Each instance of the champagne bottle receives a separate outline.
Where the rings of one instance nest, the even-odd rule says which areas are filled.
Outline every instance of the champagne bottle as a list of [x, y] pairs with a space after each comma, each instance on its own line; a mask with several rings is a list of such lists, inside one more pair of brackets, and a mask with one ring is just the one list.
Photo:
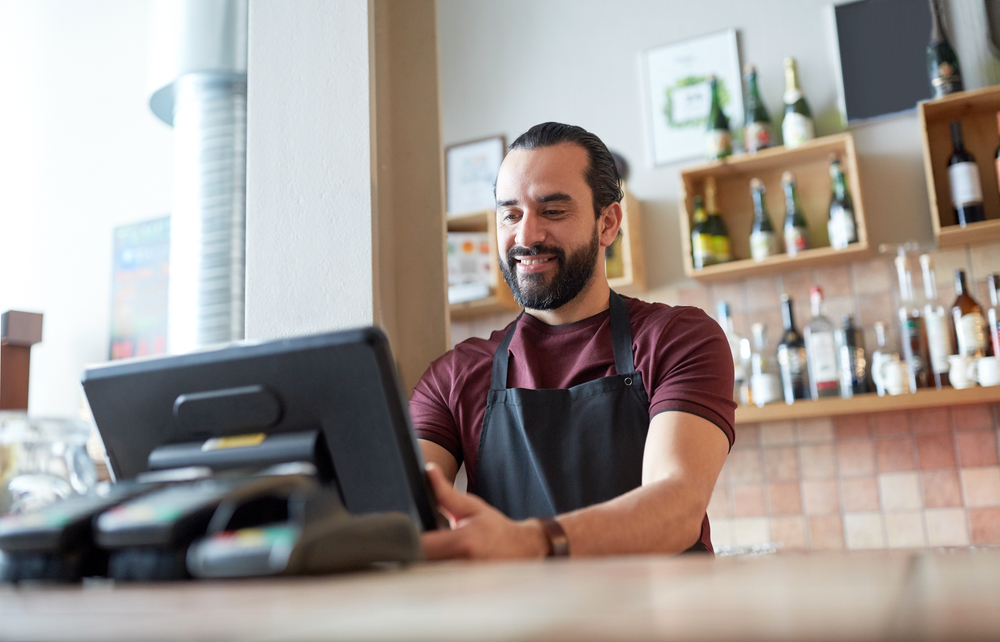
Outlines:
[[856, 394], [868, 393], [868, 384], [866, 368], [867, 360], [864, 344], [863, 332], [854, 325], [853, 315], [845, 315], [843, 323], [843, 329], [836, 332], [836, 343], [839, 355], [840, 393], [842, 398], [849, 398]]
[[766, 325], [759, 323], [754, 323], [751, 328], [754, 340], [754, 347], [751, 357], [751, 394], [755, 405], [762, 407], [768, 403], [780, 401], [782, 397], [781, 379], [777, 364], [770, 354], [766, 333]]
[[964, 227], [969, 223], [985, 221], [985, 212], [983, 206], [983, 194], [979, 170], [974, 156], [965, 149], [961, 124], [957, 121], [951, 121], [950, 125], [953, 148], [953, 153], [948, 162], [948, 171], [951, 196], [959, 226]]
[[731, 246], [727, 228], [716, 206], [716, 185], [714, 177], [709, 176], [706, 180], [707, 229], [712, 239], [712, 250], [717, 263], [729, 262], [731, 258]]
[[838, 357], [836, 349], [833, 324], [825, 314], [823, 307], [823, 295], [821, 287], [813, 286], [810, 292], [812, 308], [812, 318], [804, 330], [810, 389], [812, 399], [840, 396]]
[[932, 28], [930, 40], [927, 50], [927, 60], [930, 82], [935, 98], [939, 98], [955, 92], [963, 91], [963, 85], [958, 58], [948, 39], [942, 23], [940, 6], [938, 0], [930, 0], [930, 5], [932, 16]]
[[782, 295], [781, 300], [782, 309], [783, 333], [777, 352], [777, 356], [781, 377], [784, 398], [787, 404], [791, 404], [797, 399], [807, 399], [811, 396], [808, 382], [807, 357], [804, 339], [795, 326], [792, 300], [786, 295]]
[[715, 76], [709, 76], [709, 80], [711, 96], [711, 104], [707, 122], [706, 145], [708, 158], [712, 160], [723, 158], [732, 155], [732, 133], [729, 127], [729, 121], [722, 108], [718, 86], [718, 82]]
[[815, 137], [815, 127], [812, 115], [799, 83], [796, 63], [793, 58], [785, 58], [786, 90], [784, 94], [785, 111], [782, 126], [783, 143], [786, 148], [793, 148], [798, 147]]
[[712, 237], [707, 228], [707, 216], [702, 198], [694, 195], [694, 214], [691, 235], [692, 256], [694, 267], [700, 269], [716, 263], [713, 247]]
[[829, 210], [828, 233], [831, 246], [835, 249], [844, 249], [850, 244], [858, 241], [857, 228], [852, 199], [846, 185], [846, 179], [839, 160], [835, 157], [830, 163], [830, 171], [832, 186], [832, 196]]
[[755, 178], [750, 181], [750, 189], [754, 207], [754, 218], [750, 236], [750, 249], [753, 260], [760, 261], [770, 256], [778, 253], [778, 238], [766, 208], [765, 198], [766, 190], [762, 182]]
[[919, 388], [928, 387], [930, 381], [928, 352], [924, 320], [916, 306], [911, 275], [904, 250], [901, 250], [895, 261], [900, 288], [901, 305], [898, 311], [902, 355], [907, 368], [909, 387], [911, 394]]
[[782, 184], [785, 194], [785, 202], [786, 212], [784, 222], [784, 239], [786, 252], [791, 256], [795, 256], [799, 252], [809, 248], [808, 231], [807, 223], [797, 195], [797, 187], [794, 175], [787, 171], [782, 174]]
[[997, 291], [1000, 286], [1000, 275], [993, 273], [988, 276], [988, 282], [990, 295], [991, 307], [987, 312], [988, 327], [994, 356], [1000, 357], [1000, 292]]
[[980, 305], [968, 293], [965, 271], [956, 269], [955, 275], [956, 299], [952, 307], [952, 313], [958, 345], [958, 354], [968, 356], [988, 356], [988, 348], [986, 322]]
[[770, 147], [772, 143], [772, 135], [770, 118], [765, 105], [759, 93], [755, 66], [747, 65], [744, 70], [747, 89], [747, 96], [744, 121], [744, 137], [746, 152], [755, 153], [760, 150]]
[[936, 277], [931, 255], [925, 254], [919, 258], [922, 270], [925, 296], [926, 301], [923, 314], [931, 366], [930, 370], [934, 380], [935, 387], [940, 388], [950, 385], [948, 356], [952, 354], [951, 332], [948, 323], [948, 317], [944, 308], [939, 304], [936, 283]]

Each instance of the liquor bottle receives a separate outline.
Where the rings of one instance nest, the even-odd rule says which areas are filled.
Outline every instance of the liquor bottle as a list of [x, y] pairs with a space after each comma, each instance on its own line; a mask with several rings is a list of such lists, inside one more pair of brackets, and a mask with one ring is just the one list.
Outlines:
[[771, 356], [766, 335], [766, 325], [759, 323], [754, 323], [751, 328], [754, 340], [754, 347], [751, 357], [751, 392], [754, 404], [760, 407], [782, 399], [781, 379], [777, 364]]
[[747, 97], [745, 109], [744, 128], [744, 144], [747, 152], [755, 153], [772, 145], [772, 134], [770, 118], [765, 105], [759, 93], [755, 66], [747, 65], [744, 70], [747, 89]]
[[777, 350], [777, 357], [781, 376], [783, 395], [787, 404], [791, 404], [797, 399], [807, 399], [811, 397], [808, 380], [807, 357], [804, 339], [795, 326], [792, 300], [786, 295], [781, 295], [783, 334]]
[[907, 367], [909, 389], [912, 394], [919, 388], [928, 387], [932, 379], [929, 370], [929, 361], [924, 320], [916, 303], [912, 283], [912, 277], [904, 250], [901, 249], [895, 261], [899, 283], [901, 304], [898, 313], [901, 346], [903, 359]]
[[707, 216], [702, 198], [697, 195], [693, 197], [694, 205], [694, 214], [691, 235], [692, 257], [694, 266], [697, 270], [717, 263], [714, 253], [712, 237], [707, 228]]
[[732, 353], [735, 377], [734, 384], [734, 400], [740, 402], [740, 392], [747, 380], [747, 365], [741, 357], [741, 345], [742, 337], [735, 332], [733, 321], [728, 303], [720, 300], [717, 305], [719, 323], [724, 331]]
[[927, 50], [927, 58], [929, 77], [935, 99], [956, 92], [963, 91], [963, 85], [958, 58], [948, 39], [941, 20], [941, 11], [938, 0], [930, 0], [930, 5], [932, 16], [932, 30], [929, 44]]
[[718, 82], [715, 76], [709, 76], [709, 82], [711, 97], [711, 104], [707, 121], [706, 143], [707, 157], [712, 160], [723, 158], [732, 155], [732, 133], [729, 127], [729, 121], [722, 108], [718, 86]]
[[785, 171], [782, 175], [782, 184], [785, 194], [785, 204], [786, 212], [784, 222], [784, 239], [786, 252], [790, 256], [794, 256], [799, 252], [809, 248], [808, 229], [806, 220], [798, 198], [796, 181], [793, 173]]
[[948, 162], [948, 174], [952, 201], [959, 226], [964, 227], [969, 223], [984, 221], [983, 194], [979, 170], [974, 156], [965, 149], [961, 124], [957, 121], [951, 121], [950, 125], [953, 148], [953, 153]]
[[923, 310], [924, 325], [926, 330], [929, 356], [931, 366], [930, 370], [934, 380], [935, 387], [940, 388], [950, 385], [948, 356], [952, 354], [953, 350], [947, 312], [938, 299], [935, 272], [931, 255], [923, 254], [919, 259], [921, 265], [926, 303]]
[[813, 399], [824, 397], [839, 396], [839, 371], [833, 324], [824, 313], [822, 288], [813, 285], [810, 292], [812, 308], [812, 318], [803, 330], [807, 357], [810, 392]]
[[707, 211], [707, 230], [712, 238], [712, 248], [716, 263], [728, 262], [731, 258], [731, 251], [730, 240], [726, 226], [716, 206], [716, 185], [714, 177], [709, 176], [706, 180], [706, 199], [705, 203]]
[[952, 314], [958, 345], [958, 354], [966, 356], [987, 356], [989, 351], [986, 323], [981, 307], [968, 293], [966, 282], [966, 276], [964, 270], [956, 270], [955, 275], [956, 299], [952, 307]]
[[786, 148], [793, 148], [798, 147], [815, 137], [815, 127], [812, 115], [799, 83], [796, 63], [793, 58], [785, 58], [786, 90], [784, 94], [785, 111], [782, 126], [783, 143]]
[[988, 326], [994, 356], [1000, 356], [1000, 291], [1000, 275], [993, 273], [988, 276], [988, 281], [991, 303], [991, 307], [987, 313]]
[[750, 189], [754, 207], [754, 218], [750, 238], [750, 249], [753, 260], [759, 261], [778, 253], [778, 238], [766, 208], [765, 198], [766, 190], [762, 182], [755, 178], [750, 181]]
[[742, 338], [740, 344], [740, 356], [741, 360], [746, 366], [746, 378], [740, 389], [740, 396], [738, 402], [742, 405], [748, 406], [754, 404], [751, 383], [751, 372], [752, 354], [753, 352], [750, 339], [746, 338]]
[[893, 356], [898, 357], [898, 355], [890, 354], [886, 347], [885, 325], [881, 322], [876, 322], [874, 325], [877, 347], [872, 356], [871, 366], [873, 383], [875, 383], [876, 391], [879, 396], [884, 396], [886, 391], [882, 382], [881, 378], [873, 376], [875, 371], [880, 365], [883, 359]]
[[830, 163], [830, 171], [832, 186], [832, 194], [829, 212], [828, 229], [830, 244], [834, 249], [844, 249], [850, 244], [858, 241], [857, 229], [852, 198], [847, 189], [846, 179], [839, 160], [835, 157]]
[[836, 332], [836, 341], [839, 357], [840, 395], [844, 398], [849, 398], [856, 394], [868, 393], [867, 362], [863, 332], [854, 325], [853, 315], [845, 315], [843, 322], [843, 329]]

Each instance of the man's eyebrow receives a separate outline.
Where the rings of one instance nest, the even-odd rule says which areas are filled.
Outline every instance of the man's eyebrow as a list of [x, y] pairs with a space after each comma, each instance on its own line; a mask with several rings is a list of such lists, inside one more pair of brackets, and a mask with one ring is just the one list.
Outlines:
[[[572, 197], [565, 193], [558, 192], [550, 194], [544, 195], [537, 198], [537, 202], [541, 203], [564, 202], [568, 202], [572, 201]], [[516, 199], [508, 199], [506, 200], [498, 200], [496, 204], [497, 208], [516, 206], [521, 203]]]
[[501, 200], [496, 202], [496, 208], [515, 206], [519, 204], [518, 199], [509, 199], [505, 200]]

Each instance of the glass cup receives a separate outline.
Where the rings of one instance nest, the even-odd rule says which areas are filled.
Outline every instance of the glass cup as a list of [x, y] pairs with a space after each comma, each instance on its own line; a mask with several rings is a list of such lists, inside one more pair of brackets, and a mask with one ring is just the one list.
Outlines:
[[77, 419], [35, 418], [22, 413], [0, 412], [0, 515], [27, 512], [72, 495], [89, 493], [97, 483], [96, 469], [86, 450], [86, 443], [91, 432], [91, 423]]

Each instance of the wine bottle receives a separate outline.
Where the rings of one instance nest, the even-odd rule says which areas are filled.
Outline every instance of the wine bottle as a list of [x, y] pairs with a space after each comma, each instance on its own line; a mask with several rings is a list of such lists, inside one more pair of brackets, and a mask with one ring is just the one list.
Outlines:
[[756, 70], [754, 66], [748, 64], [745, 68], [745, 80], [747, 87], [747, 98], [745, 107], [744, 128], [744, 143], [746, 151], [750, 153], [755, 153], [760, 150], [770, 147], [772, 143], [772, 134], [770, 118], [765, 105], [759, 93]]
[[731, 246], [727, 228], [716, 206], [716, 185], [714, 177], [709, 176], [706, 180], [706, 199], [705, 203], [707, 211], [707, 229], [712, 239], [712, 249], [716, 263], [730, 262], [731, 257]]
[[959, 226], [964, 227], [969, 223], [985, 221], [985, 212], [983, 206], [983, 195], [979, 169], [976, 163], [974, 156], [965, 149], [961, 124], [957, 121], [951, 121], [950, 125], [953, 148], [953, 153], [948, 162], [948, 171], [951, 196]]
[[787, 171], [782, 174], [782, 184], [785, 195], [785, 204], [786, 210], [784, 222], [784, 240], [786, 252], [790, 256], [794, 256], [799, 252], [809, 248], [808, 231], [807, 223], [797, 195], [797, 187], [794, 175]]
[[952, 349], [951, 333], [948, 324], [948, 317], [944, 308], [939, 304], [936, 283], [936, 277], [931, 255], [925, 254], [920, 256], [919, 260], [921, 264], [926, 302], [923, 313], [932, 375], [934, 380], [935, 387], [940, 388], [950, 385], [948, 356], [952, 354]]
[[812, 318], [803, 331], [806, 349], [810, 390], [812, 398], [839, 396], [839, 377], [838, 358], [835, 341], [833, 324], [825, 314], [823, 307], [823, 295], [821, 287], [813, 286], [810, 292], [812, 308]]
[[778, 253], [778, 238], [766, 208], [765, 198], [766, 190], [762, 181], [754, 177], [750, 182], [750, 189], [754, 207], [754, 218], [750, 236], [750, 249], [753, 260], [759, 261]]
[[966, 356], [988, 356], [988, 348], [986, 322], [980, 305], [968, 293], [965, 271], [958, 269], [955, 273], [956, 298], [952, 308], [952, 314], [958, 345], [958, 354]]
[[738, 404], [740, 400], [740, 392], [747, 379], [746, 365], [741, 357], [741, 347], [742, 337], [735, 332], [733, 321], [728, 303], [720, 300], [717, 305], [719, 324], [723, 329], [730, 346], [734, 364], [734, 399]]
[[997, 291], [1000, 286], [1000, 275], [993, 273], [988, 276], [988, 282], [990, 295], [991, 307], [987, 313], [988, 326], [994, 356], [1000, 357], [1000, 292]]
[[867, 360], [864, 344], [863, 332], [854, 325], [853, 315], [845, 315], [843, 322], [843, 329], [836, 332], [836, 343], [839, 355], [840, 395], [844, 398], [849, 398], [856, 394], [868, 393], [868, 384], [866, 368]]
[[718, 86], [718, 82], [715, 76], [709, 76], [709, 80], [711, 99], [711, 104], [707, 120], [706, 147], [708, 158], [712, 160], [723, 158], [732, 155], [732, 133], [729, 127], [729, 121], [722, 108]]
[[903, 359], [907, 367], [909, 387], [911, 394], [919, 388], [929, 387], [931, 379], [929, 372], [929, 362], [924, 321], [915, 303], [911, 274], [905, 253], [902, 249], [895, 260], [900, 288], [901, 305], [898, 311], [901, 344]]
[[872, 358], [871, 365], [873, 382], [875, 383], [876, 391], [879, 396], [884, 396], [886, 391], [880, 377], [874, 376], [875, 368], [879, 367], [884, 357], [891, 356], [886, 347], [886, 342], [885, 325], [881, 322], [876, 322], [873, 327], [875, 332], [876, 338], [877, 348], [872, 354]]
[[808, 382], [807, 357], [804, 339], [795, 326], [792, 300], [786, 295], [781, 295], [783, 334], [777, 350], [777, 356], [781, 377], [784, 398], [787, 404], [791, 404], [797, 399], [807, 399], [811, 396]]
[[766, 333], [766, 325], [759, 323], [754, 323], [751, 328], [754, 340], [754, 347], [751, 357], [751, 392], [754, 404], [760, 407], [773, 402], [780, 401], [782, 397], [781, 379], [777, 364], [770, 354]]
[[693, 227], [691, 233], [692, 258], [695, 269], [701, 269], [716, 263], [713, 247], [712, 237], [707, 228], [707, 216], [702, 197], [697, 195], [693, 197], [694, 205]]
[[785, 58], [786, 90], [784, 94], [785, 111], [782, 126], [783, 143], [786, 148], [793, 148], [798, 147], [815, 137], [815, 127], [812, 115], [799, 83], [796, 63], [793, 58]]
[[932, 16], [932, 28], [930, 40], [927, 50], [927, 60], [930, 82], [935, 98], [939, 98], [955, 92], [963, 91], [963, 85], [958, 58], [947, 36], [942, 24], [940, 4], [938, 0], [930, 0], [930, 5]]
[[834, 249], [844, 249], [850, 244], [858, 241], [857, 228], [852, 199], [847, 189], [846, 179], [839, 160], [835, 158], [831, 161], [830, 170], [832, 189], [832, 196], [829, 210], [828, 229], [830, 244]]

